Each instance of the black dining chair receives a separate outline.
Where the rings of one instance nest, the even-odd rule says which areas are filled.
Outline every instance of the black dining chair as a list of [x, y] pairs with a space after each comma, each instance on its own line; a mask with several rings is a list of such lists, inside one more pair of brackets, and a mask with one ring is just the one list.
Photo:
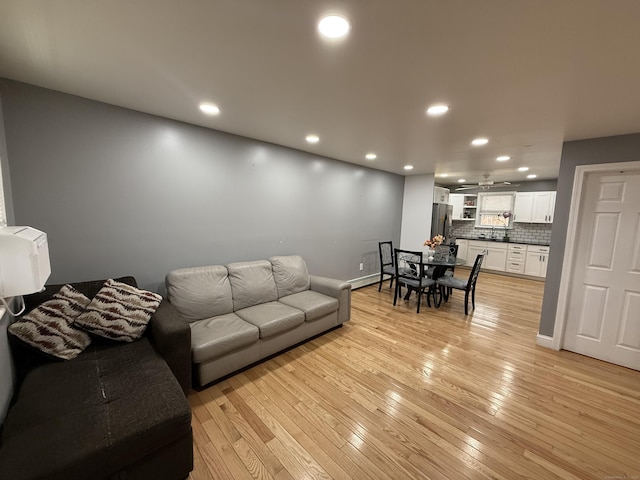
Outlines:
[[393, 305], [395, 306], [403, 285], [417, 292], [417, 313], [419, 313], [423, 293], [426, 291], [427, 305], [431, 306], [429, 295], [434, 294], [434, 305], [436, 301], [435, 294], [435, 288], [436, 282], [432, 279], [426, 277], [425, 265], [423, 262], [423, 252], [417, 251], [410, 251], [395, 248], [394, 251], [396, 285], [394, 293], [394, 298]]
[[[458, 245], [454, 244], [445, 245], [443, 249], [444, 253], [448, 256], [448, 258], [456, 259], [458, 251]], [[445, 272], [444, 276], [454, 276], [455, 266], [449, 266]]]
[[462, 279], [451, 276], [443, 276], [437, 279], [436, 282], [440, 291], [440, 302], [443, 297], [445, 301], [448, 301], [447, 289], [465, 290], [465, 298], [464, 302], [465, 306], [465, 315], [468, 315], [468, 304], [469, 294], [471, 294], [472, 306], [475, 310], [475, 292], [477, 280], [486, 251], [482, 253], [477, 255], [473, 268], [472, 268], [468, 279]]
[[393, 287], [393, 282], [395, 275], [394, 258], [392, 241], [385, 241], [383, 242], [379, 242], [380, 270], [380, 274], [379, 287], [378, 291], [381, 291], [381, 287], [383, 282], [384, 275], [390, 275], [390, 283], [389, 288]]

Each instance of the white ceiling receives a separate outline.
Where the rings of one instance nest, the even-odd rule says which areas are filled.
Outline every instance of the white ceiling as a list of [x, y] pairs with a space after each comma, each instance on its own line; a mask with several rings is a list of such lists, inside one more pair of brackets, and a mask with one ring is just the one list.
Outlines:
[[[638, 132], [640, 128], [640, 0], [215, 0], [0, 0], [0, 76], [138, 110], [401, 174], [406, 163], [416, 166], [410, 174], [443, 173], [475, 183], [488, 171], [493, 180], [520, 181], [525, 176], [514, 169], [524, 164], [541, 179], [557, 177], [563, 141]], [[351, 35], [341, 41], [325, 41], [316, 34], [316, 22], [326, 13], [344, 14], [352, 23]], [[424, 108], [436, 102], [447, 102], [452, 108], [444, 118], [426, 117]], [[217, 117], [206, 117], [196, 108], [202, 100], [217, 103], [223, 112]], [[487, 136], [491, 142], [485, 147], [469, 146], [475, 136]], [[315, 132], [321, 139], [317, 145], [306, 144], [304, 137]], [[497, 155], [511, 155], [512, 161], [497, 164]], [[379, 155], [375, 161], [364, 160], [369, 151]]]

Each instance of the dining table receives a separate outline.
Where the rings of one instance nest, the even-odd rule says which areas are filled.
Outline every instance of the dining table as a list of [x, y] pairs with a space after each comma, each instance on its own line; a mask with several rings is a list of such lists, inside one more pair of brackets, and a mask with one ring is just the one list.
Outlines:
[[[453, 255], [439, 255], [437, 254], [433, 256], [423, 258], [423, 265], [426, 269], [422, 274], [427, 275], [434, 280], [436, 280], [443, 276], [448, 268], [459, 266], [463, 266], [466, 264], [466, 260]], [[412, 291], [414, 291], [413, 287], [408, 287], [407, 293], [404, 297], [405, 301], [409, 299]], [[437, 307], [440, 302], [435, 302], [435, 291], [434, 293], [434, 301]], [[431, 270], [427, 267], [435, 267]]]

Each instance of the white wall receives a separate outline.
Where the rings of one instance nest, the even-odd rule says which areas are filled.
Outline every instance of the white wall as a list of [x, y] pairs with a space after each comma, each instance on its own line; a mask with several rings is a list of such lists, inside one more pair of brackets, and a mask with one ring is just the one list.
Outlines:
[[435, 180], [433, 174], [423, 175], [409, 176], [405, 177], [400, 244], [400, 248], [409, 250], [424, 251], [427, 249], [423, 246], [424, 241], [429, 238], [431, 230], [431, 220]]

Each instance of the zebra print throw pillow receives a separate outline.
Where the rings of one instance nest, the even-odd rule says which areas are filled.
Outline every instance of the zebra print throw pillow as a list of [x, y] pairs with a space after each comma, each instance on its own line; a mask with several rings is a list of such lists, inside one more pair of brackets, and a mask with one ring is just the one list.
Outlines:
[[160, 295], [150, 292], [110, 279], [108, 279], [85, 310], [76, 321], [75, 326], [95, 335], [117, 341], [132, 342], [142, 337], [152, 314], [156, 311], [162, 299]]
[[84, 332], [71, 327], [75, 320], [85, 309], [90, 302], [88, 298], [69, 285], [65, 285], [49, 300], [43, 303], [9, 326], [8, 331], [23, 342], [39, 350], [44, 353], [63, 360], [70, 360], [79, 355], [91, 342], [90, 337]]

